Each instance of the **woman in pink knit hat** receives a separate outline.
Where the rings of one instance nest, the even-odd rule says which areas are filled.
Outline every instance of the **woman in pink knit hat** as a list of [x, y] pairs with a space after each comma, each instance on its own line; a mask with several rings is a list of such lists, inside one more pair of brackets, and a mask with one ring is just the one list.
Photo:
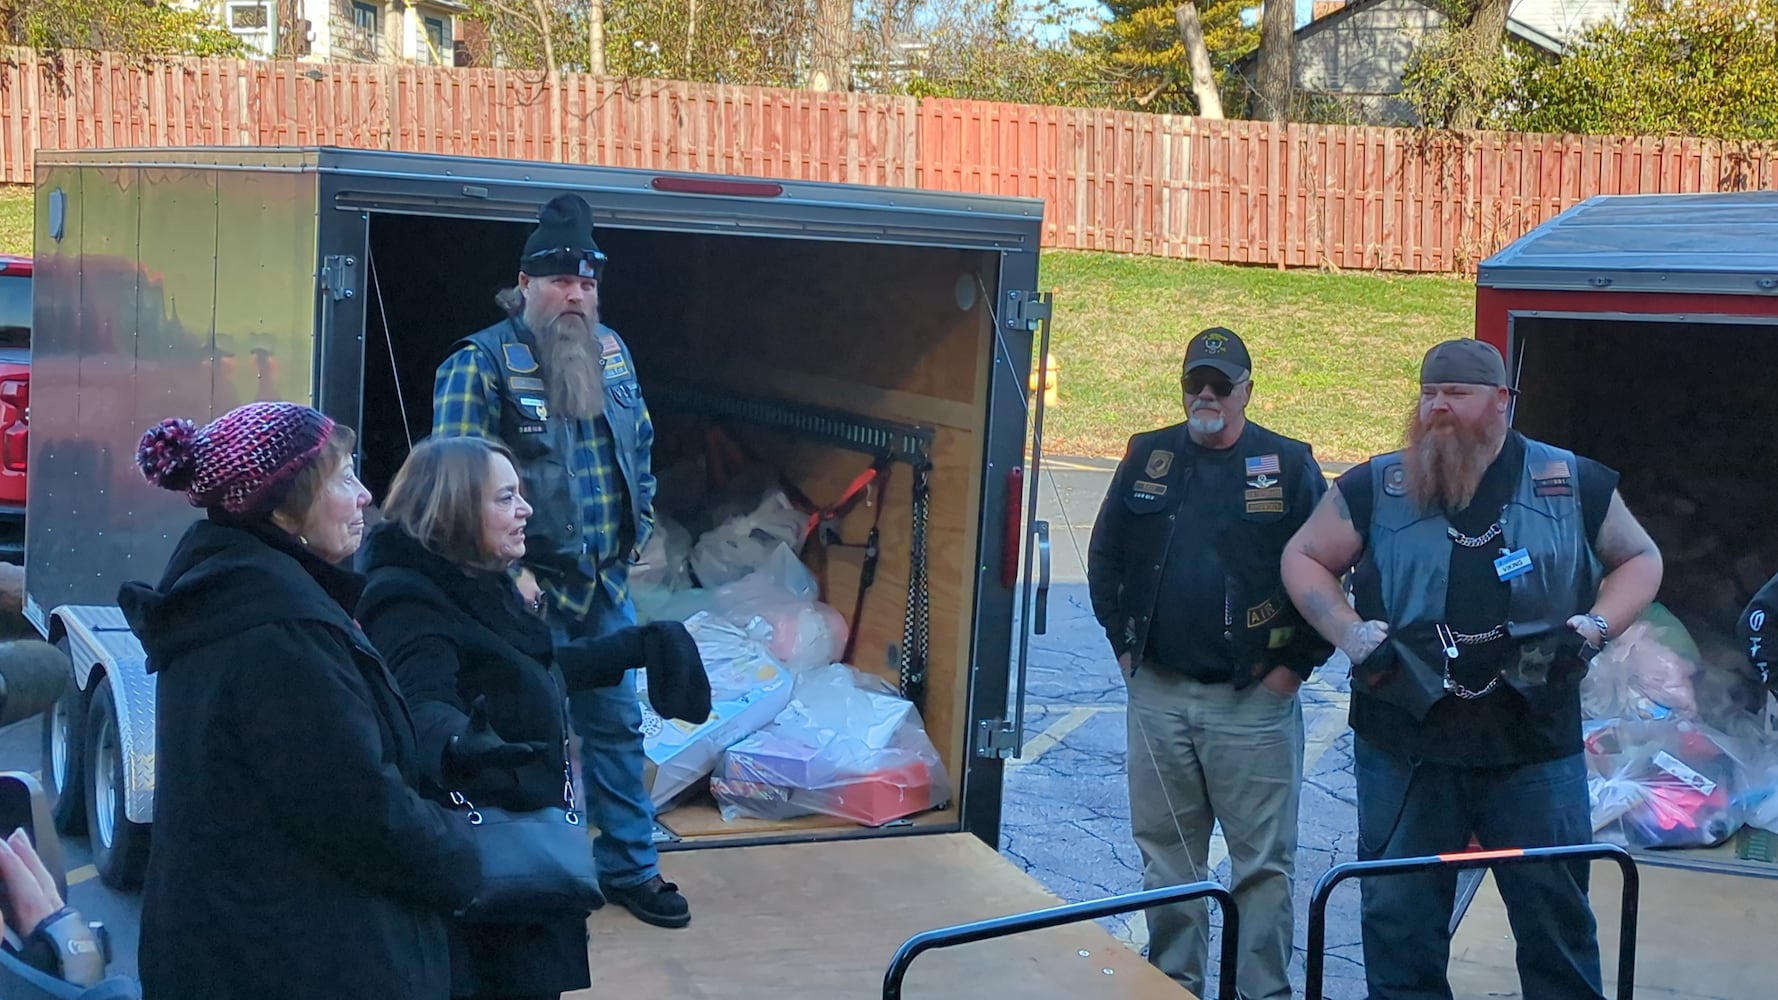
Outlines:
[[473, 898], [479, 866], [463, 822], [413, 790], [420, 771], [409, 710], [382, 660], [353, 619], [363, 580], [342, 565], [361, 543], [369, 494], [354, 475], [354, 433], [309, 406], [263, 401], [238, 408], [201, 428], [186, 420], [165, 420], [143, 434], [137, 460], [148, 482], [183, 494], [206, 513], [182, 537], [158, 585], [125, 584], [118, 598], [156, 679], [156, 798], [142, 913], [139, 964], [145, 998], [447, 998], [450, 976], [444, 917]]

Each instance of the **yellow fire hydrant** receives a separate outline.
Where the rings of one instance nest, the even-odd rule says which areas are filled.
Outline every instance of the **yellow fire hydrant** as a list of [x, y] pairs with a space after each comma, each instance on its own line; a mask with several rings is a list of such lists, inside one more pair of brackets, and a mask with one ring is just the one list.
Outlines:
[[[1053, 355], [1046, 355], [1043, 370], [1043, 400], [1046, 408], [1056, 406], [1058, 402], [1058, 375], [1061, 365]], [[1039, 369], [1033, 366], [1028, 382], [1028, 390], [1034, 394], [1038, 389]]]

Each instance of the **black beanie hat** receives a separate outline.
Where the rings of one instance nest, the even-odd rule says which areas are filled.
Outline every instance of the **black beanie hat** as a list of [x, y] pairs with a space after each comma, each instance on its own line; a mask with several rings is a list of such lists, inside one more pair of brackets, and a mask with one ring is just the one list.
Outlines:
[[520, 261], [520, 272], [533, 277], [560, 275], [579, 275], [601, 279], [606, 258], [594, 240], [591, 208], [584, 199], [574, 194], [562, 194], [551, 200], [540, 209], [538, 226], [526, 241]]

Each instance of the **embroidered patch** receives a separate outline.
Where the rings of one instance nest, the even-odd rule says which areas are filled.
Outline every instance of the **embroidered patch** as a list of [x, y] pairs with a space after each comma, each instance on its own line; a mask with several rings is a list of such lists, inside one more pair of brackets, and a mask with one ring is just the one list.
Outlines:
[[543, 433], [546, 429], [546, 425], [542, 424], [525, 423], [521, 423], [518, 428], [520, 433], [524, 434]]
[[1294, 639], [1296, 629], [1293, 625], [1284, 627], [1271, 629], [1269, 634], [1268, 649], [1279, 649], [1287, 647]]
[[1273, 486], [1268, 488], [1258, 489], [1246, 489], [1245, 494], [1245, 499], [1251, 501], [1269, 499], [1282, 499], [1282, 486]]
[[1134, 484], [1134, 493], [1137, 497], [1147, 499], [1156, 499], [1166, 494], [1168, 488], [1166, 484], [1146, 481], [1139, 481]]
[[621, 354], [621, 346], [615, 336], [610, 334], [601, 334], [599, 338], [601, 346], [601, 352], [602, 356], [607, 356]]
[[543, 420], [548, 420], [548, 411], [546, 401], [540, 398], [532, 397], [521, 397], [518, 401], [521, 406], [529, 410], [536, 419]]
[[1280, 607], [1269, 597], [1262, 605], [1246, 608], [1247, 629], [1256, 629], [1277, 617], [1280, 612]]
[[1249, 500], [1246, 504], [1246, 514], [1273, 513], [1281, 514], [1285, 512], [1285, 506], [1283, 500]]
[[1165, 477], [1170, 470], [1174, 457], [1174, 453], [1167, 450], [1155, 450], [1149, 455], [1145, 468], [1145, 475], [1152, 479], [1159, 479]]
[[1535, 480], [1568, 480], [1572, 474], [1569, 466], [1566, 460], [1554, 460], [1543, 464], [1531, 470], [1530, 476]]
[[1280, 480], [1267, 475], [1262, 474], [1248, 480], [1248, 486], [1257, 489], [1263, 489], [1279, 484]]
[[1569, 497], [1574, 495], [1573, 487], [1568, 480], [1545, 482], [1533, 480], [1533, 496], [1542, 497]]
[[1268, 473], [1273, 474], [1279, 474], [1281, 470], [1279, 454], [1270, 454], [1248, 457], [1245, 461], [1245, 474], [1250, 477]]
[[626, 360], [621, 354], [603, 356], [600, 361], [604, 371], [604, 378], [608, 381], [613, 381], [627, 377], [630, 373]]
[[1405, 469], [1401, 464], [1389, 466], [1384, 475], [1384, 489], [1386, 494], [1397, 497], [1404, 496], [1406, 492], [1405, 475]]
[[509, 372], [519, 374], [528, 374], [538, 371], [539, 366], [528, 346], [522, 343], [510, 343], [502, 345], [505, 364]]
[[525, 392], [543, 392], [547, 390], [543, 379], [524, 376], [510, 376], [508, 380], [510, 386], [514, 391]]

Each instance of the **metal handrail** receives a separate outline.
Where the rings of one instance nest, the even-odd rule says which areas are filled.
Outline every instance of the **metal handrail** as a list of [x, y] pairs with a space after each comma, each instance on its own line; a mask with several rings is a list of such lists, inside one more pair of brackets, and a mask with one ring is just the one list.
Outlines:
[[1231, 892], [1214, 881], [1201, 881], [984, 920], [925, 931], [912, 936], [898, 948], [885, 975], [882, 1000], [901, 1000], [903, 981], [914, 959], [924, 952], [1129, 912], [1139, 909], [1209, 897], [1216, 900], [1223, 913], [1217, 1000], [1237, 1000], [1234, 975], [1238, 952], [1239, 914]]
[[1332, 866], [1318, 881], [1310, 905], [1305, 966], [1305, 1000], [1322, 1000], [1325, 955], [1326, 909], [1331, 892], [1341, 883], [1359, 877], [1395, 875], [1444, 868], [1459, 870], [1500, 867], [1517, 864], [1606, 859], [1616, 862], [1624, 878], [1618, 960], [1617, 1000], [1631, 1000], [1634, 983], [1635, 945], [1639, 899], [1639, 878], [1634, 859], [1624, 848], [1608, 844], [1587, 844], [1550, 847], [1476, 851], [1406, 858], [1348, 862]]

